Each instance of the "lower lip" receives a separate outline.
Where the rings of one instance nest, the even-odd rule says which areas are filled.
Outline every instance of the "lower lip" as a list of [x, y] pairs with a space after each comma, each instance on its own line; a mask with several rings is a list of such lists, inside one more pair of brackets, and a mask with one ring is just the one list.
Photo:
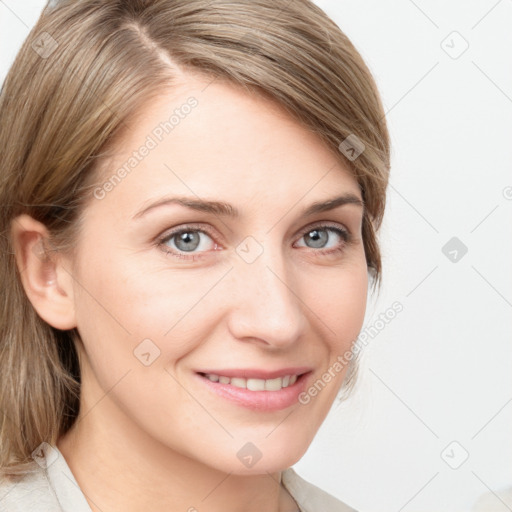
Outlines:
[[211, 381], [208, 378], [196, 373], [196, 375], [209, 389], [225, 399], [229, 400], [238, 405], [257, 411], [276, 411], [288, 408], [298, 402], [298, 397], [305, 388], [307, 379], [312, 372], [308, 372], [297, 378], [296, 382], [292, 385], [277, 391], [251, 391], [247, 389], [233, 386], [229, 384], [223, 384]]

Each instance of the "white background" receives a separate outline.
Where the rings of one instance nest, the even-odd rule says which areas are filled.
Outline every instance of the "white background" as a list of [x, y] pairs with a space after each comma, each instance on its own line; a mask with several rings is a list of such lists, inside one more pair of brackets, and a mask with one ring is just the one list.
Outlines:
[[[504, 491], [512, 486], [512, 347], [511, 342], [512, 282], [512, 132], [512, 0], [443, 1], [316, 0], [356, 45], [374, 75], [384, 102], [393, 144], [392, 171], [385, 222], [381, 233], [384, 273], [382, 292], [369, 303], [365, 325], [370, 325], [397, 300], [405, 309], [371, 339], [364, 351], [361, 386], [348, 402], [332, 410], [305, 456], [294, 467], [300, 475], [362, 512], [385, 512], [470, 511], [481, 494], [489, 493], [487, 512], [512, 510], [512, 497]], [[45, 2], [0, 0], [0, 81], [4, 77], [17, 52], [40, 13]], [[443, 254], [442, 247], [455, 236], [469, 249], [464, 257], [458, 249], [456, 263]], [[449, 467], [458, 465], [467, 451], [468, 457], [457, 470]]]

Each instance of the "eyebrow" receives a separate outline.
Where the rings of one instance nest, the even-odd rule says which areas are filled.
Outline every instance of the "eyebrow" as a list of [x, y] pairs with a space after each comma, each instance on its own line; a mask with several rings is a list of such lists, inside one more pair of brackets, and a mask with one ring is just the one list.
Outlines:
[[[177, 197], [165, 197], [151, 204], [134, 215], [132, 219], [139, 219], [152, 210], [165, 205], [177, 204], [193, 210], [217, 215], [226, 217], [237, 218], [241, 216], [239, 210], [231, 204], [220, 201], [214, 201], [181, 196]], [[301, 216], [309, 216], [318, 213], [329, 211], [338, 207], [350, 204], [358, 205], [364, 209], [364, 202], [357, 195], [350, 193], [346, 194], [322, 201], [315, 202], [301, 211]]]

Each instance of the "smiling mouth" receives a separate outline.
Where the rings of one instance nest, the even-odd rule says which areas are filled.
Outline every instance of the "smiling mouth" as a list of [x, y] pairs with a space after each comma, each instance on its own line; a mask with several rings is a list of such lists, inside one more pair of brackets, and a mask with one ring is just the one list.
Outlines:
[[297, 375], [297, 374], [284, 376], [271, 379], [244, 378], [240, 377], [229, 377], [215, 374], [198, 372], [200, 373], [198, 374], [212, 382], [217, 382], [220, 384], [225, 384], [251, 391], [277, 391], [294, 385], [304, 374]]

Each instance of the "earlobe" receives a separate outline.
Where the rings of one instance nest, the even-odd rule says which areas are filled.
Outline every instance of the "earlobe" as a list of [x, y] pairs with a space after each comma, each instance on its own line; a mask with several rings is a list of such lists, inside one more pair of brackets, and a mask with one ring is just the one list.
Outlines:
[[17, 265], [23, 286], [29, 300], [40, 317], [53, 327], [63, 330], [73, 329], [76, 325], [73, 290], [73, 280], [64, 257], [56, 251], [49, 250], [48, 243], [48, 231], [45, 226], [28, 215], [24, 214], [15, 218], [11, 224], [11, 237]]

